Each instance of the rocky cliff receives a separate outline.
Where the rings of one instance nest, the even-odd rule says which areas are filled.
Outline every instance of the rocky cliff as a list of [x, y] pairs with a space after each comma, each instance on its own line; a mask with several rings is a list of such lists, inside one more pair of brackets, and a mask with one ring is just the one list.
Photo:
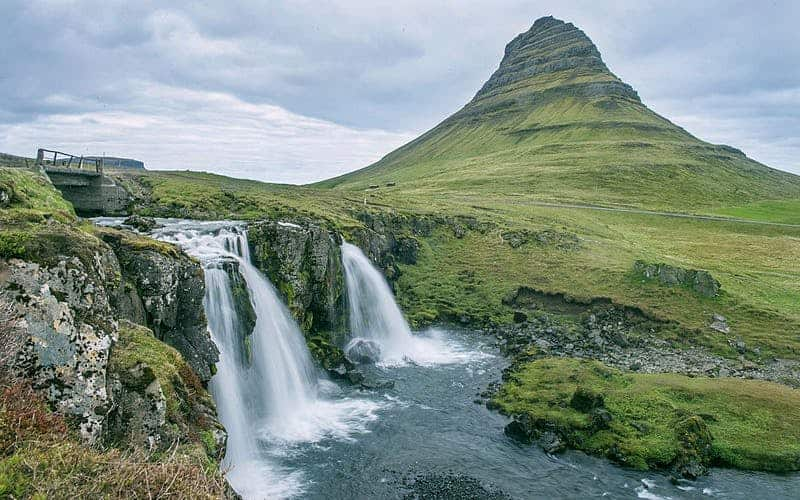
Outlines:
[[224, 449], [225, 433], [217, 419], [215, 407], [204, 386], [218, 355], [207, 331], [202, 307], [203, 279], [201, 266], [174, 247], [126, 232], [93, 229], [71, 220], [38, 219], [27, 213], [17, 213], [13, 206], [4, 213], [3, 237], [11, 235], [16, 243], [12, 248], [5, 242], [0, 263], [0, 300], [3, 310], [17, 326], [13, 342], [3, 342], [3, 380], [19, 380], [32, 386], [57, 414], [65, 416], [87, 444], [101, 443], [121, 448], [163, 449], [177, 442], [201, 448], [206, 455], [216, 460]]
[[204, 382], [208, 381], [213, 373], [213, 366], [218, 360], [218, 351], [206, 330], [206, 320], [203, 308], [205, 287], [202, 269], [198, 263], [176, 247], [127, 232], [104, 228], [96, 230], [100, 237], [112, 247], [119, 261], [122, 280], [121, 286], [115, 297], [115, 305], [120, 317], [149, 328], [154, 332], [157, 338], [177, 349]]
[[295, 222], [264, 221], [251, 224], [247, 229], [253, 263], [263, 271], [285, 298], [290, 309], [303, 330], [309, 332], [342, 332], [346, 326], [346, 307], [340, 247], [341, 235], [305, 219]]

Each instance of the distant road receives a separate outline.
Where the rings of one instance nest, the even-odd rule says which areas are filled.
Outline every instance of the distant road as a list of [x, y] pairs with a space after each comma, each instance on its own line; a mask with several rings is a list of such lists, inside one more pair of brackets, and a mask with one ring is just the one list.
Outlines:
[[516, 201], [512, 203], [519, 204], [530, 205], [554, 208], [565, 208], [628, 213], [690, 219], [716, 221], [722, 222], [755, 224], [796, 228], [800, 228], [800, 224], [795, 224], [753, 220], [709, 215], [697, 215], [681, 213], [660, 211], [655, 211], [633, 208], [607, 207], [592, 205], [586, 205], [531, 201]]

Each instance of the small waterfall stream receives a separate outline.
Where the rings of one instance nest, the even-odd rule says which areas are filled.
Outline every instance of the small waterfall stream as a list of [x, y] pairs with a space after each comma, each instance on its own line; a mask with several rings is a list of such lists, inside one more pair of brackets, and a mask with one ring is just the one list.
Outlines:
[[461, 354], [445, 341], [439, 331], [431, 330], [419, 335], [413, 334], [383, 274], [372, 263], [359, 247], [343, 241], [342, 254], [349, 305], [351, 340], [345, 351], [363, 339], [380, 345], [380, 364], [386, 366], [401, 365], [409, 362], [422, 365], [445, 364], [459, 361]]

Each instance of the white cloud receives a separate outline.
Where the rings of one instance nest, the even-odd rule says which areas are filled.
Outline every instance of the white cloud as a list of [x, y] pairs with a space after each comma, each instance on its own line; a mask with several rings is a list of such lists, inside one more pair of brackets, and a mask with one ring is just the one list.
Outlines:
[[54, 148], [76, 154], [104, 154], [142, 159], [150, 169], [206, 170], [228, 175], [281, 183], [306, 183], [331, 177], [372, 163], [392, 149], [411, 139], [415, 134], [390, 132], [374, 129], [355, 129], [289, 112], [279, 106], [247, 103], [229, 94], [188, 90], [145, 82], [132, 85], [129, 105], [123, 110], [47, 115], [28, 122], [0, 125], [0, 141], [6, 151], [19, 154], [33, 155], [35, 146]]

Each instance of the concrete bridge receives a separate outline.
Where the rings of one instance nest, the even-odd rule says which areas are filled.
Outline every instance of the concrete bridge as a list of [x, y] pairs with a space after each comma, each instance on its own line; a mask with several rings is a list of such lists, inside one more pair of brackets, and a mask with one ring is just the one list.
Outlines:
[[73, 206], [78, 214], [84, 216], [109, 215], [123, 215], [127, 213], [131, 198], [128, 192], [108, 177], [103, 174], [103, 158], [86, 158], [52, 150], [38, 149], [36, 164], [43, 169], [53, 184]]

